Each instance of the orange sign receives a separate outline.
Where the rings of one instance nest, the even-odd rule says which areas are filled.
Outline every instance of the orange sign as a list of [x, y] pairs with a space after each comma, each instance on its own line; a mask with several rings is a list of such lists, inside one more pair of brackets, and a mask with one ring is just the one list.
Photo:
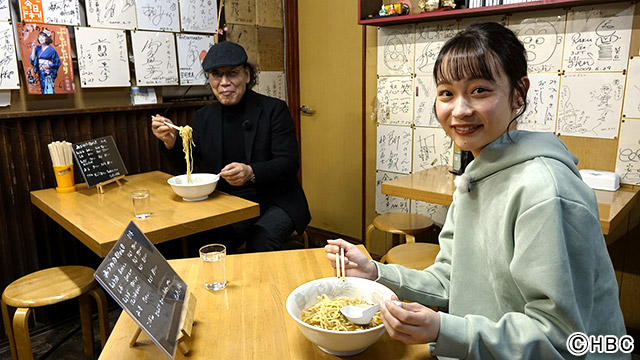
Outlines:
[[23, 21], [34, 22], [38, 22], [43, 23], [43, 15], [42, 0], [20, 0], [21, 17]]

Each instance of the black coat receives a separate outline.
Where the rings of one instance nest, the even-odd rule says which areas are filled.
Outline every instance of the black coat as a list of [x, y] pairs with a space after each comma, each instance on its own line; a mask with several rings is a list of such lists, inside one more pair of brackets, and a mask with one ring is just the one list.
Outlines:
[[[255, 175], [255, 185], [260, 192], [292, 217], [296, 232], [302, 233], [310, 221], [311, 217], [305, 195], [301, 186], [297, 179], [297, 172], [300, 165], [295, 127], [286, 103], [278, 99], [266, 96], [247, 90], [246, 106], [243, 119], [245, 151], [246, 158]], [[199, 171], [218, 174], [224, 166], [222, 156], [222, 105], [218, 101], [196, 111], [193, 123], [193, 138], [195, 145], [193, 149], [194, 165], [199, 166]], [[165, 151], [172, 165], [183, 170], [186, 168], [181, 139], [178, 135], [176, 143], [170, 151]]]

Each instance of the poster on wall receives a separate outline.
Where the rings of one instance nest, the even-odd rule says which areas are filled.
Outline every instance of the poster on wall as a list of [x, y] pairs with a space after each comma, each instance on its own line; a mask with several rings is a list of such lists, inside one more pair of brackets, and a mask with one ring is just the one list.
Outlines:
[[85, 2], [87, 19], [88, 25], [94, 27], [101, 27], [134, 30], [137, 26], [135, 4], [130, 0], [92, 0]]
[[203, 85], [208, 83], [208, 80], [204, 73], [202, 66], [202, 61], [208, 50], [214, 43], [214, 37], [206, 35], [184, 34], [177, 34], [178, 61], [179, 67], [180, 85]]
[[20, 9], [21, 17], [23, 21], [36, 22], [40, 23], [44, 22], [43, 10], [42, 5], [42, 0], [19, 0], [19, 5]]
[[49, 94], [74, 93], [73, 70], [68, 30], [66, 26], [28, 23], [16, 23], [16, 28], [18, 35], [18, 42], [24, 70], [28, 92], [30, 94]]
[[130, 79], [126, 34], [125, 30], [79, 27], [75, 28], [77, 56], [81, 87], [85, 88], [102, 87], [126, 87], [131, 86]]
[[133, 31], [131, 36], [134, 58], [135, 70], [137, 86], [146, 86], [179, 85], [178, 78], [176, 52], [174, 35], [169, 33], [142, 31]]
[[213, 0], [181, 0], [179, 3], [180, 5], [181, 25], [182, 31], [205, 33], [214, 33], [217, 31], [218, 21], [217, 1]]
[[19, 75], [18, 71], [14, 35], [11, 22], [0, 22], [0, 58], [4, 60], [0, 62], [0, 90], [13, 89], [17, 89], [20, 87], [19, 82]]
[[9, 21], [11, 20], [10, 11], [9, 0], [0, 0], [0, 21]]
[[138, 29], [165, 31], [178, 32], [180, 31], [178, 0], [137, 0], [135, 3], [136, 8], [137, 22]]

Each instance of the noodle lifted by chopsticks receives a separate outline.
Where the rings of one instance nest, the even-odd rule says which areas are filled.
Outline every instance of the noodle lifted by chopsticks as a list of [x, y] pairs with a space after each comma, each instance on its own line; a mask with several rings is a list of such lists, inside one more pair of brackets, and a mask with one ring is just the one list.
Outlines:
[[193, 169], [193, 160], [192, 147], [195, 146], [192, 135], [193, 129], [189, 125], [179, 126], [179, 135], [181, 136], [183, 145], [183, 152], [185, 153], [186, 167], [187, 183], [191, 185], [191, 176]]

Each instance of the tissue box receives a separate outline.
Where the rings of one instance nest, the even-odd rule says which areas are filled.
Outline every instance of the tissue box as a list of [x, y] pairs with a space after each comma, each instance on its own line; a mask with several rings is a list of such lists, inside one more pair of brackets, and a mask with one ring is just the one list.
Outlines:
[[620, 186], [620, 179], [619, 175], [613, 172], [604, 171], [596, 170], [592, 170], [582, 169], [580, 173], [584, 182], [593, 189], [602, 190], [612, 191], [616, 191]]

